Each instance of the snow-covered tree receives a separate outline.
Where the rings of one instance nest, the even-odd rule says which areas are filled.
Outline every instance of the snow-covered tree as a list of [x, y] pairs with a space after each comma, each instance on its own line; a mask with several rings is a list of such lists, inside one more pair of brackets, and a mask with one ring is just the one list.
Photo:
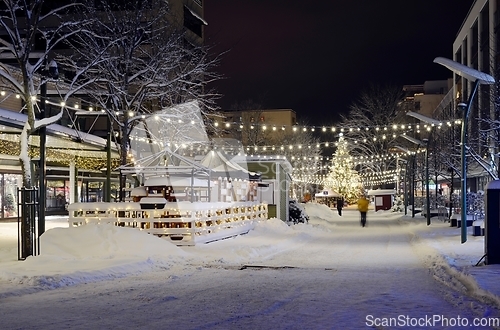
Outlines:
[[308, 131], [298, 130], [296, 131], [290, 131], [280, 134], [273, 135], [274, 138], [270, 140], [271, 145], [277, 146], [273, 150], [272, 146], [267, 152], [272, 154], [285, 156], [292, 166], [293, 170], [292, 169], [293, 184], [292, 188], [294, 192], [300, 193], [303, 195], [296, 198], [302, 199], [305, 192], [314, 193], [317, 183], [316, 176], [320, 171], [322, 155], [319, 145], [319, 139], [315, 137]]
[[[342, 116], [343, 126], [351, 129], [346, 132], [345, 139], [351, 141], [353, 146], [350, 154], [354, 157], [380, 155], [385, 154], [396, 145], [402, 143], [398, 140], [399, 134], [392, 134], [383, 130], [384, 127], [392, 128], [393, 124], [404, 119], [406, 114], [400, 110], [400, 104], [404, 97], [403, 88], [396, 86], [388, 86], [372, 85], [360, 94], [360, 98], [351, 105], [349, 112], [347, 116]], [[374, 172], [380, 172], [396, 167], [394, 159], [391, 164], [384, 162], [373, 162], [365, 164], [365, 168], [369, 168]], [[380, 133], [374, 135], [374, 131], [378, 126]]]
[[269, 144], [270, 134], [269, 130], [263, 130], [262, 127], [263, 122], [259, 120], [264, 114], [263, 109], [261, 104], [250, 99], [239, 102], [236, 102], [231, 105], [231, 110], [241, 114], [238, 122], [233, 124], [231, 129], [225, 131], [223, 132], [233, 138], [242, 142], [242, 144], [251, 149], [260, 146]]
[[[129, 135], [133, 127], [147, 115], [161, 109], [192, 100], [198, 101], [204, 118], [216, 107], [214, 102], [216, 95], [207, 89], [206, 84], [219, 77], [211, 70], [217, 65], [217, 59], [210, 59], [205, 48], [199, 45], [182, 30], [182, 22], [165, 0], [125, 0], [118, 2], [83, 0], [86, 6], [79, 14], [83, 17], [90, 19], [97, 17], [89, 27], [90, 33], [78, 35], [69, 42], [74, 55], [64, 63], [76, 72], [84, 65], [93, 64], [91, 69], [86, 72], [87, 76], [95, 78], [97, 82], [87, 89], [90, 101], [106, 111], [113, 123], [113, 127], [118, 127], [121, 165], [127, 164], [130, 147]], [[121, 179], [121, 187], [124, 187], [125, 178]]]
[[361, 183], [361, 179], [358, 173], [354, 168], [355, 165], [353, 161], [353, 157], [350, 155], [348, 143], [341, 135], [337, 145], [337, 149], [332, 157], [332, 163], [331, 170], [325, 181], [325, 186], [337, 192], [349, 203], [354, 203], [359, 197], [363, 188]]
[[[23, 186], [29, 188], [33, 186], [31, 170], [31, 157], [28, 151], [28, 144], [29, 136], [41, 128], [57, 121], [61, 118], [64, 109], [54, 116], [38, 120], [39, 104], [42, 87], [49, 83], [56, 85], [56, 67], [52, 61], [54, 56], [54, 50], [63, 40], [79, 33], [88, 24], [75, 19], [69, 20], [64, 19], [65, 15], [70, 8], [78, 7], [77, 3], [58, 6], [50, 1], [38, 0], [4, 0], [0, 8], [0, 25], [4, 32], [0, 38], [0, 57], [3, 61], [0, 65], [0, 86], [11, 95], [19, 95], [24, 105], [22, 111], [27, 114], [27, 120], [23, 128], [20, 138], [20, 156], [23, 178]], [[83, 71], [77, 71], [72, 78], [65, 81], [62, 96], [63, 102], [84, 85], [86, 80], [79, 80]]]

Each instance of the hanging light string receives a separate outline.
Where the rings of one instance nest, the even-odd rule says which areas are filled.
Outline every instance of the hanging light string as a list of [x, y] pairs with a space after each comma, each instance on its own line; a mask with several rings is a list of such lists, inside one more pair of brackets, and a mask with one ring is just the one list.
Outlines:
[[[425, 124], [401, 123], [384, 126], [351, 127], [347, 126], [312, 126], [290, 125], [272, 125], [261, 123], [244, 124], [235, 122], [222, 122], [214, 121], [214, 126], [222, 128], [226, 131], [248, 129], [275, 132], [320, 132], [326, 134], [336, 134], [343, 133], [343, 135], [350, 138], [350, 143], [359, 144], [368, 142], [368, 138], [355, 137], [361, 132], [370, 134], [371, 141], [386, 140], [410, 133], [420, 133], [424, 131], [430, 132], [434, 129], [439, 129], [461, 124], [461, 120], [447, 121], [431, 124]], [[272, 156], [265, 154], [281, 151], [299, 151], [305, 149], [323, 150], [327, 148], [337, 147], [338, 141], [328, 140], [305, 146], [300, 144], [282, 145], [248, 146], [236, 149], [229, 147], [211, 147], [207, 144], [189, 145], [175, 144], [176, 149], [184, 152], [204, 154], [212, 148], [220, 148], [225, 152], [265, 159]], [[70, 102], [57, 102], [47, 98], [45, 103], [75, 111], [82, 111], [97, 112], [106, 115], [106, 110], [95, 106], [85, 100], [75, 98]], [[353, 161], [354, 165], [373, 163], [383, 164], [389, 160], [402, 156], [401, 152], [380, 155], [362, 156], [356, 157]], [[377, 173], [370, 177], [362, 176], [365, 183], [383, 183], [394, 182], [394, 175]], [[305, 175], [300, 173], [293, 179], [303, 182], [314, 182], [319, 183], [324, 182], [324, 175], [318, 174]], [[302, 172], [307, 171], [318, 172], [331, 170], [332, 166], [327, 164], [323, 166], [299, 167]], [[143, 137], [131, 136], [131, 140], [135, 139], [142, 142], [157, 144], [164, 147], [164, 143], [153, 139], [148, 140]], [[13, 95], [17, 98], [21, 98], [19, 94], [4, 91], [0, 91], [0, 95], [4, 99]], [[315, 156], [314, 160], [318, 162], [329, 162], [332, 158], [328, 156]], [[139, 116], [139, 113], [127, 113], [129, 117]], [[300, 157], [291, 156], [292, 161], [300, 160]], [[37, 96], [33, 96], [33, 100], [38, 100]], [[133, 155], [128, 156], [133, 162]], [[198, 126], [196, 122], [190, 123]], [[354, 133], [351, 138], [349, 133]], [[273, 159], [277, 157], [272, 155]]]
[[240, 130], [244, 129], [251, 130], [258, 130], [270, 132], [312, 132], [331, 133], [336, 134], [341, 133], [345, 134], [366, 131], [377, 134], [382, 133], [388, 135], [392, 132], [399, 132], [396, 134], [401, 134], [401, 132], [418, 130], [419, 131], [423, 130], [430, 131], [434, 128], [440, 129], [445, 126], [461, 125], [461, 120], [457, 119], [457, 120], [440, 121], [439, 123], [429, 124], [397, 123], [384, 126], [374, 125], [375, 126], [353, 127], [351, 125], [341, 126], [319, 126], [297, 125], [277, 125], [261, 123], [248, 123], [226, 122], [222, 123], [215, 121], [213, 126], [229, 130], [233, 129]]
[[[384, 134], [387, 136], [392, 135], [391, 132], [397, 132], [396, 135], [411, 131], [418, 132], [423, 131], [430, 131], [434, 128], [440, 129], [445, 126], [461, 125], [461, 119], [451, 120], [438, 121], [438, 123], [430, 124], [400, 123], [395, 123], [383, 126], [378, 125], [354, 127], [350, 125], [341, 126], [339, 125], [328, 125], [322, 126], [312, 125], [278, 125], [262, 123], [250, 123], [226, 122], [214, 120], [213, 125], [225, 130], [239, 130], [243, 129], [267, 131], [296, 132], [312, 132], [331, 133], [336, 134], [341, 133], [345, 134], [364, 131], [368, 131], [376, 135], [380, 135]], [[106, 110], [84, 99], [72, 96], [71, 101], [55, 101], [53, 97], [46, 99], [46, 103], [57, 106], [63, 106], [71, 110], [107, 113]], [[11, 91], [1, 90], [0, 95], [4, 99], [13, 95], [17, 98], [21, 98], [19, 94], [16, 94]], [[146, 115], [143, 113], [136, 113], [132, 112], [129, 116], [135, 116]], [[38, 94], [31, 97], [39, 101]]]

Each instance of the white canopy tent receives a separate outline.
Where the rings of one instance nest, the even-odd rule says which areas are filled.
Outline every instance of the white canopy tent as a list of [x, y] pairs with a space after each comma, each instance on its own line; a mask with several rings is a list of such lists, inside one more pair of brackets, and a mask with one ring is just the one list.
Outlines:
[[318, 198], [335, 198], [340, 197], [342, 196], [338, 193], [332, 190], [328, 189], [327, 189], [315, 194], [315, 197]]

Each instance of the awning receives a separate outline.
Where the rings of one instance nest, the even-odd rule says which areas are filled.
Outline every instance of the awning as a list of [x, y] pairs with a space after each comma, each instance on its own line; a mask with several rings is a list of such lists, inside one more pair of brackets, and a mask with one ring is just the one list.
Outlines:
[[[103, 150], [106, 146], [106, 140], [100, 137], [84, 132], [80, 131], [58, 124], [51, 124], [46, 126], [47, 138], [47, 147], [58, 149], [94, 150], [96, 151]], [[0, 109], [0, 124], [6, 125], [4, 127], [0, 127], [0, 132], [3, 140], [17, 141], [24, 125], [27, 120], [27, 115], [25, 114], [3, 109]], [[32, 134], [29, 139], [37, 139], [37, 134]], [[36, 144], [39, 141], [32, 141]]]

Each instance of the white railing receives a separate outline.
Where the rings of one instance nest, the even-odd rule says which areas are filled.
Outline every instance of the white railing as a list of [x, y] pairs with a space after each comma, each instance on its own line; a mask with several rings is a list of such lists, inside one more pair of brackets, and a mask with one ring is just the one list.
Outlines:
[[254, 228], [256, 222], [268, 219], [268, 209], [267, 204], [252, 202], [236, 202], [232, 203], [218, 202], [214, 203], [194, 202], [179, 202], [165, 203], [163, 208], [146, 208], [148, 204], [136, 202], [124, 202], [122, 203], [73, 203], [68, 206], [70, 226], [78, 226], [90, 224], [111, 224], [116, 226], [131, 227], [140, 229], [157, 236], [166, 238], [178, 245], [194, 245], [198, 243], [205, 243], [230, 237], [245, 233]]

